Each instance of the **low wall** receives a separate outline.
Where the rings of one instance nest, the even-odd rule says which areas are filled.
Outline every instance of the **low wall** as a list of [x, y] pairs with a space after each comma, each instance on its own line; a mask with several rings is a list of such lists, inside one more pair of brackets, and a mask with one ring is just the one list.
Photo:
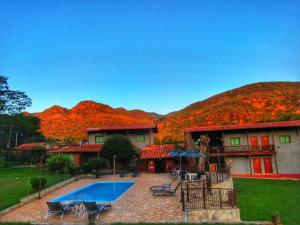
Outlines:
[[[188, 222], [195, 223], [210, 222], [208, 223], [214, 222], [231, 223], [235, 223], [240, 222], [240, 209], [238, 208], [230, 208], [226, 207], [228, 208], [223, 208], [197, 209], [189, 210], [184, 213], [185, 221]], [[212, 184], [212, 188], [233, 189], [233, 182], [232, 178], [228, 178], [227, 180], [219, 183], [216, 183]]]
[[211, 222], [233, 223], [240, 222], [240, 212], [239, 208], [227, 208], [223, 209], [205, 209], [191, 210], [187, 212], [187, 222], [196, 223], [209, 222]]

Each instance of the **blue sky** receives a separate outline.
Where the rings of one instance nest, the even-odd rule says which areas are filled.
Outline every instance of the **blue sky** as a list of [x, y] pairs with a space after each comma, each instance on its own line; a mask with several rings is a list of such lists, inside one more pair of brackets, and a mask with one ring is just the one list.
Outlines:
[[8, 76], [11, 88], [25, 91], [33, 100], [32, 106], [27, 110], [31, 112], [37, 112], [56, 104], [69, 108], [84, 100], [92, 100], [116, 107], [124, 107], [128, 109], [139, 109], [164, 113], [180, 109], [196, 101], [202, 100], [215, 94], [250, 83], [264, 81], [300, 81], [300, 1], [218, 0], [177, 1], [173, 0], [134, 1], [110, 0], [69, 1], [59, 0], [46, 1], [42, 0], [27, 1], [9, 0], [0, 0], [0, 74]]

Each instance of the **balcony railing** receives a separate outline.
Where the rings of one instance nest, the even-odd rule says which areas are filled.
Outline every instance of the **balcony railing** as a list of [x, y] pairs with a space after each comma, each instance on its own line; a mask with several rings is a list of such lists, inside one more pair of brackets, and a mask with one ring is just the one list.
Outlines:
[[270, 153], [274, 152], [274, 145], [243, 145], [239, 146], [212, 146], [209, 148], [210, 154], [227, 153]]

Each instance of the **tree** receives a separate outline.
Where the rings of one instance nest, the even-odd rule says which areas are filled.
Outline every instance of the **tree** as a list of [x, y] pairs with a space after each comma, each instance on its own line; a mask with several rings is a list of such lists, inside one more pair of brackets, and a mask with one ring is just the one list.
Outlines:
[[[210, 140], [210, 138], [206, 135], [202, 135], [200, 136], [199, 145], [200, 145], [199, 148], [201, 153], [204, 153], [208, 155], [209, 154], [209, 150], [208, 148]], [[202, 157], [200, 157], [198, 162], [197, 171], [200, 172], [204, 172], [205, 164], [205, 162], [206, 158]]]
[[124, 166], [128, 165], [128, 162], [136, 156], [136, 152], [130, 140], [120, 135], [114, 135], [104, 143], [104, 145], [102, 149], [102, 156], [108, 160], [109, 160], [112, 165], [114, 156], [116, 156], [116, 161]]
[[91, 168], [91, 169], [95, 170], [96, 174], [96, 178], [100, 177], [99, 176], [99, 170], [102, 169], [106, 168], [107, 166], [107, 162], [104, 158], [98, 157], [96, 158], [91, 158], [88, 162]]
[[8, 78], [4, 76], [0, 75], [0, 113], [6, 113], [11, 114], [18, 113], [22, 111], [27, 107], [31, 106], [31, 100], [24, 92], [18, 91], [10, 90], [7, 82]]
[[[208, 148], [210, 140], [210, 138], [209, 137], [205, 135], [201, 135], [199, 139], [194, 144], [191, 133], [187, 132], [185, 135], [185, 139], [188, 151], [193, 149], [196, 148], [202, 153], [209, 154]], [[193, 168], [196, 168], [197, 172], [204, 172], [206, 158], [202, 157], [200, 157], [197, 166], [196, 164], [196, 160], [193, 158], [190, 159], [190, 162]]]
[[4, 114], [0, 115], [0, 148], [12, 148], [26, 142], [37, 142], [44, 141], [44, 136], [39, 132], [40, 126], [40, 119], [32, 115], [28, 114], [21, 113], [19, 114], [10, 115]]

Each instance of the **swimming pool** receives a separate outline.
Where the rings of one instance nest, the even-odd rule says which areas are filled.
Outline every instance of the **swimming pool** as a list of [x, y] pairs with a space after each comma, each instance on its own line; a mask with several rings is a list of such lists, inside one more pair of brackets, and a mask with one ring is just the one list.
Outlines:
[[95, 202], [114, 202], [130, 189], [136, 182], [134, 181], [112, 181], [108, 182], [96, 182], [92, 184], [88, 185], [84, 187], [71, 192], [52, 200], [54, 202], [78, 201]]

